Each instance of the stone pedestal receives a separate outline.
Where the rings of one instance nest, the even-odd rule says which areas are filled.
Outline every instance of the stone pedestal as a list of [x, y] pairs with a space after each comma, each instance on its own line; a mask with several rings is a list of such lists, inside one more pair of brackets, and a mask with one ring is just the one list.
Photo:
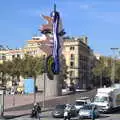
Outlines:
[[58, 88], [59, 89], [58, 85], [59, 77], [58, 75], [54, 75], [54, 80], [49, 80], [46, 73], [45, 74], [45, 95], [46, 97], [51, 96], [49, 97], [58, 96], [58, 90], [59, 92]]

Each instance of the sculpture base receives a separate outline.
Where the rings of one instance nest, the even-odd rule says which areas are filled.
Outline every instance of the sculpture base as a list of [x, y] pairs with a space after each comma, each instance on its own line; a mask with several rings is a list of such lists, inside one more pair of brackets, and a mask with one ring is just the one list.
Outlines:
[[61, 89], [60, 91], [59, 77], [60, 79], [59, 75], [54, 75], [54, 80], [49, 80], [46, 73], [45, 74], [46, 78], [45, 76], [45, 95], [46, 97], [50, 96], [51, 97], [61, 95], [61, 91], [60, 93]]

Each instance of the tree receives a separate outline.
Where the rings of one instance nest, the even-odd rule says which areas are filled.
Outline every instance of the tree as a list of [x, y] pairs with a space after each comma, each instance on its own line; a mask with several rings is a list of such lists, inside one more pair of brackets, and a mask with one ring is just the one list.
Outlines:
[[[93, 74], [95, 78], [95, 80], [93, 80], [97, 83], [100, 83], [102, 87], [102, 84], [106, 82], [103, 82], [107, 79], [105, 78], [109, 79], [108, 78], [110, 79], [111, 75], [111, 64], [110, 60], [111, 62], [110, 58], [105, 57], [101, 56], [99, 61], [98, 61], [96, 65], [92, 70]], [[95, 81], [98, 80], [100, 81]]]
[[43, 73], [43, 66], [44, 66], [43, 62], [43, 58], [41, 57], [34, 57], [29, 55], [25, 55], [25, 57], [23, 58], [21, 66], [22, 66], [21, 73], [22, 76], [25, 77], [34, 77], [36, 80], [37, 75], [39, 75]]
[[60, 65], [61, 69], [60, 67], [61, 72], [60, 70], [60, 75], [61, 77], [60, 82], [62, 85], [63, 88], [64, 84], [64, 80], [68, 78], [67, 77], [68, 71], [67, 73], [68, 66], [66, 64], [65, 56], [62, 54], [60, 57], [60, 62], [61, 64]]
[[17, 79], [17, 81], [20, 81], [21, 70], [22, 68], [21, 63], [22, 65], [22, 59], [20, 57], [16, 57], [18, 58], [15, 58], [11, 61], [12, 63], [11, 75], [13, 76], [13, 80], [15, 81], [15, 76]]
[[0, 75], [2, 76], [0, 76], [2, 84], [3, 86], [5, 82], [4, 78], [5, 74], [5, 69], [3, 64], [0, 64]]
[[118, 60], [116, 60], [115, 65], [115, 82], [120, 82], [120, 61]]
[[12, 66], [12, 62], [10, 61], [5, 61], [1, 64], [0, 65], [0, 70], [2, 83], [3, 87], [5, 85], [7, 81], [6, 77], [7, 75], [11, 75], [12, 71], [11, 73]]

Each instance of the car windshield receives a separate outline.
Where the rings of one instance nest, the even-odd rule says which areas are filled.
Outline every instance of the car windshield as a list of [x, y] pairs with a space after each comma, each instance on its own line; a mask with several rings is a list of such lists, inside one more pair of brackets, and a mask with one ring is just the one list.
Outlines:
[[84, 105], [86, 103], [82, 101], [76, 101], [77, 102], [74, 104], [78, 105]]
[[65, 109], [65, 105], [58, 105], [57, 104], [56, 109]]
[[103, 97], [102, 95], [102, 97], [98, 96], [96, 96], [94, 100], [94, 102], [106, 102], [107, 101], [107, 97]]
[[87, 110], [92, 110], [92, 107], [94, 106], [90, 105], [86, 105], [82, 108], [80, 109]]

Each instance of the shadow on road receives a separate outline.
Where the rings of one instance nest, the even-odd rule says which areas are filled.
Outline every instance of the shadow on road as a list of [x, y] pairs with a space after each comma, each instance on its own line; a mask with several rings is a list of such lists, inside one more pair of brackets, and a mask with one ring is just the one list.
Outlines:
[[2, 117], [0, 117], [0, 118], [4, 120], [5, 119], [13, 119], [18, 117], [27, 116], [29, 114], [25, 114], [23, 115], [6, 115]]
[[112, 111], [112, 114], [120, 114], [120, 107], [115, 109]]
[[99, 118], [106, 118], [111, 116], [105, 114], [101, 114]]

